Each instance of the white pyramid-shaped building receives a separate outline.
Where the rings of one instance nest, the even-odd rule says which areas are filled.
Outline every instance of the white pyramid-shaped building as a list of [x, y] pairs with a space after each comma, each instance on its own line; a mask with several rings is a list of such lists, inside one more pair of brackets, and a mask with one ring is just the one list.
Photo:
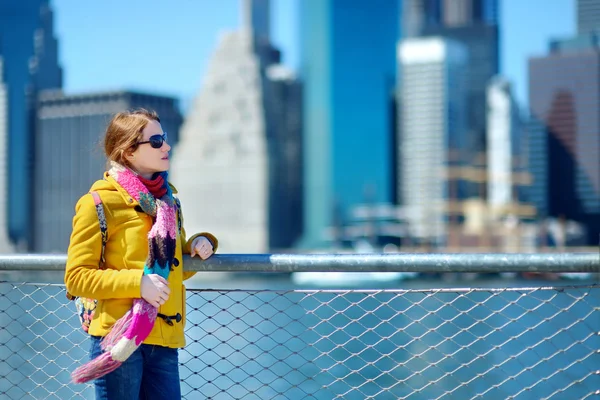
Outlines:
[[[266, 119], [264, 109], [264, 71], [269, 62], [270, 48], [262, 36], [246, 24], [241, 30], [222, 34], [210, 61], [199, 93], [188, 113], [181, 130], [178, 146], [174, 150], [170, 179], [178, 189], [188, 234], [201, 231], [209, 231], [217, 236], [220, 242], [220, 252], [234, 252], [238, 253], [265, 252], [268, 247], [268, 167], [266, 127]], [[251, 2], [244, 2], [244, 9]]]

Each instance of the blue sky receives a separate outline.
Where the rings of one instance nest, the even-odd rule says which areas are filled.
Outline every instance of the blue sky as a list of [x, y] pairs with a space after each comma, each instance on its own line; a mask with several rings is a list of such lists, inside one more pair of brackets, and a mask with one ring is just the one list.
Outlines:
[[[111, 0], [93, 1], [51, 0], [55, 14], [55, 31], [59, 40], [59, 57], [65, 72], [65, 90], [70, 93], [117, 89], [135, 89], [177, 96], [186, 106], [198, 90], [211, 52], [215, 48], [220, 31], [239, 27], [239, 0], [179, 0], [172, 2], [161, 0]], [[517, 97], [522, 104], [527, 99], [527, 59], [531, 56], [542, 55], [546, 52], [548, 39], [572, 36], [576, 32], [575, 0], [501, 0], [501, 70], [514, 84]], [[294, 68], [298, 67], [298, 33], [297, 14], [298, 0], [272, 0], [272, 41], [283, 50], [284, 63]]]

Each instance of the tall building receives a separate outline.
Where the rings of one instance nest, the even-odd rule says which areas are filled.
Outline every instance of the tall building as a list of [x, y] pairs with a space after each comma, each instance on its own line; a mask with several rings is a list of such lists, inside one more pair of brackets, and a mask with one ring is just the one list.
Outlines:
[[411, 37], [427, 35], [427, 29], [444, 27], [448, 28], [455, 27], [461, 27], [475, 25], [498, 25], [499, 15], [498, 0], [403, 0], [402, 23], [404, 37]]
[[277, 65], [280, 53], [268, 42], [263, 25], [254, 26], [255, 21], [269, 21], [269, 5], [267, 1], [247, 1], [242, 2], [242, 26], [239, 30], [222, 34], [216, 49], [209, 61], [207, 72], [201, 89], [185, 120], [171, 170], [174, 182], [178, 187], [182, 203], [187, 204], [185, 211], [186, 228], [190, 231], [209, 230], [219, 237], [220, 249], [226, 252], [241, 252], [254, 253], [292, 246], [300, 228], [295, 220], [302, 215], [297, 203], [301, 188], [297, 174], [300, 159], [299, 86], [294, 77]]
[[488, 87], [487, 96], [488, 121], [487, 132], [487, 200], [491, 217], [496, 220], [509, 215], [522, 217], [526, 216], [530, 218], [535, 215], [526, 215], [521, 203], [526, 200], [525, 193], [529, 188], [531, 178], [526, 174], [528, 158], [526, 135], [527, 130], [521, 119], [519, 110], [513, 97], [510, 83], [503, 77], [494, 77]]
[[402, 19], [402, 37], [409, 38], [421, 36], [425, 27], [432, 26], [439, 26], [441, 23], [441, 0], [403, 0], [402, 5], [401, 17]]
[[269, 248], [273, 250], [288, 249], [294, 246], [301, 238], [303, 222], [303, 203], [302, 188], [303, 184], [302, 165], [302, 85], [293, 72], [281, 65], [272, 65], [266, 71], [267, 84], [266, 89], [267, 134], [270, 184], [269, 185]]
[[465, 138], [469, 154], [465, 157], [472, 161], [475, 155], [484, 153], [486, 146], [486, 128], [487, 124], [486, 101], [486, 90], [491, 79], [499, 73], [499, 47], [498, 42], [499, 34], [497, 25], [471, 25], [446, 28], [430, 28], [426, 30], [426, 36], [439, 36], [461, 42], [467, 47], [469, 54], [469, 64], [465, 67], [469, 69], [468, 80], [468, 100], [466, 105], [468, 112], [468, 130]]
[[547, 216], [556, 217], [562, 216], [583, 223], [588, 231], [588, 244], [598, 245], [600, 231], [600, 128], [600, 47], [592, 47], [578, 51], [555, 51], [544, 57], [533, 58], [529, 60], [529, 101], [532, 117], [544, 125], [544, 139], [538, 139], [536, 144], [544, 147], [532, 148], [532, 152], [546, 153], [546, 163], [535, 165], [543, 171], [532, 170], [532, 174], [545, 180]]
[[4, 70], [3, 79], [8, 88], [8, 185], [11, 189], [8, 193], [7, 213], [10, 239], [19, 245], [19, 249], [26, 249], [31, 238], [32, 184], [31, 176], [33, 160], [32, 155], [34, 122], [32, 106], [35, 102], [36, 92], [43, 89], [60, 88], [62, 84], [62, 71], [57, 58], [57, 42], [53, 35], [53, 15], [48, 0], [32, 0], [24, 1], [0, 0], [0, 55], [4, 60]]
[[489, 85], [487, 95], [488, 121], [487, 133], [488, 151], [488, 176], [487, 185], [488, 203], [495, 214], [499, 213], [513, 201], [513, 168], [515, 143], [518, 126], [517, 117], [508, 82], [502, 79], [497, 79]]
[[241, 0], [240, 8], [242, 24], [243, 27], [251, 27], [255, 38], [260, 41], [269, 42], [270, 40], [270, 0]]
[[550, 53], [558, 53], [579, 52], [600, 47], [600, 2], [596, 0], [577, 0], [577, 35], [573, 37], [550, 41], [549, 47]]
[[174, 98], [124, 91], [75, 95], [65, 95], [60, 91], [49, 90], [40, 92], [37, 113], [35, 148], [35, 164], [33, 178], [35, 193], [33, 201], [32, 222], [34, 235], [32, 239], [31, 251], [41, 253], [57, 252], [64, 253], [68, 246], [76, 201], [88, 191], [93, 182], [102, 178], [102, 174], [106, 169], [106, 160], [102, 141], [108, 122], [115, 113], [141, 107], [154, 110], [159, 114], [163, 130], [167, 132], [170, 144], [175, 145], [182, 119], [178, 109], [178, 103]]
[[443, 0], [443, 9], [444, 11], [441, 17], [443, 25], [447, 27], [464, 26], [470, 24], [472, 20], [474, 12], [473, 5], [474, 7], [473, 0]]
[[545, 126], [541, 121], [535, 118], [529, 118], [526, 122], [526, 126], [528, 161], [528, 172], [531, 174], [532, 182], [527, 193], [527, 198], [536, 208], [536, 216], [538, 220], [543, 220], [549, 215], [548, 180], [549, 176], [548, 172], [549, 166], [548, 141], [548, 137]]
[[390, 116], [390, 96], [396, 84], [396, 70], [395, 49], [399, 34], [398, 0], [301, 0], [300, 5], [300, 48], [301, 76], [304, 86], [303, 118], [304, 138], [304, 195], [305, 215], [303, 247], [311, 248], [321, 246], [331, 239], [328, 235], [329, 229], [339, 221], [343, 221], [354, 206], [368, 202], [391, 202], [393, 189], [391, 182], [392, 161], [389, 149], [393, 141], [390, 125], [393, 120]]
[[13, 251], [13, 247], [8, 235], [7, 212], [6, 202], [7, 196], [7, 162], [8, 116], [8, 100], [6, 84], [2, 80], [4, 65], [2, 57], [0, 55], [0, 254], [5, 254]]
[[441, 16], [442, 25], [447, 27], [485, 24], [494, 25], [498, 23], [498, 0], [442, 0], [441, 9], [442, 7]]
[[479, 160], [476, 156], [485, 154], [486, 145], [486, 130], [487, 124], [486, 95], [487, 87], [491, 79], [499, 73], [500, 59], [499, 54], [499, 31], [498, 0], [406, 0], [404, 4], [403, 26], [409, 27], [405, 32], [408, 37], [417, 37], [438, 36], [461, 42], [467, 47], [469, 53], [468, 74], [468, 99], [467, 106], [469, 117], [468, 129], [464, 133], [468, 152], [464, 156], [466, 160], [475, 164], [484, 165], [486, 160]]
[[460, 186], [449, 182], [450, 168], [457, 165], [455, 154], [460, 154], [465, 145], [462, 134], [466, 125], [466, 110], [464, 106], [467, 94], [466, 79], [466, 67], [468, 63], [468, 51], [462, 44], [442, 38], [418, 38], [405, 40], [399, 43], [398, 54], [399, 64], [402, 71], [402, 83], [400, 99], [401, 108], [399, 149], [401, 162], [401, 199], [410, 228], [411, 236], [423, 242], [445, 243], [450, 208], [455, 201], [463, 197]]
[[577, 22], [579, 35], [584, 35], [593, 33], [600, 34], [600, 2], [597, 0], [577, 0]]

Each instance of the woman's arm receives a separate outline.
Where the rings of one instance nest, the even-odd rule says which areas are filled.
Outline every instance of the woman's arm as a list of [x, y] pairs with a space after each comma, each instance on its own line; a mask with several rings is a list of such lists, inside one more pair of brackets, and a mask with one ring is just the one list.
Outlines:
[[102, 242], [99, 222], [92, 195], [86, 194], [77, 203], [73, 220], [73, 228], [67, 255], [67, 260], [64, 280], [68, 292], [72, 295], [97, 299], [116, 298], [139, 298], [141, 294], [141, 281], [144, 270], [131, 270], [99, 269]]
[[[193, 243], [195, 239], [202, 236], [207, 238], [213, 247], [213, 253], [217, 251], [218, 245], [218, 239], [212, 234], [208, 232], [203, 232], [195, 234], [187, 240], [186, 236], [186, 232], [184, 227], [184, 223], [183, 214], [179, 206], [179, 216], [181, 220], [181, 241], [183, 245], [183, 254], [188, 256], [191, 252], [191, 248]], [[184, 270], [183, 275], [184, 280], [191, 278], [196, 272]]]

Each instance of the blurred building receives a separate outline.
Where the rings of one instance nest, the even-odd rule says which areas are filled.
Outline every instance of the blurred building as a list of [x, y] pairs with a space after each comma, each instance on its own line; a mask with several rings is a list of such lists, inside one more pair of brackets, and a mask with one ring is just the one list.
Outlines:
[[548, 148], [548, 139], [545, 126], [539, 119], [531, 117], [525, 122], [525, 126], [527, 138], [528, 166], [528, 172], [531, 174], [532, 182], [527, 192], [527, 198], [536, 208], [537, 219], [541, 220], [548, 216], [549, 209], [548, 204], [548, 183], [549, 155], [547, 150]]
[[577, 20], [578, 32], [580, 35], [591, 34], [591, 33], [600, 34], [600, 1], [596, 0], [577, 0]]
[[537, 133], [536, 143], [532, 143], [531, 153], [545, 153], [545, 163], [532, 164], [532, 174], [543, 180], [539, 185], [545, 188], [545, 198], [539, 208], [546, 210], [548, 216], [564, 218], [580, 222], [586, 227], [588, 244], [597, 246], [600, 235], [600, 121], [598, 109], [600, 109], [600, 47], [596, 45], [585, 48], [572, 48], [555, 44], [550, 54], [544, 57], [533, 58], [529, 60], [529, 101], [532, 117], [543, 124], [543, 130]]
[[562, 54], [569, 52], [579, 52], [600, 47], [600, 2], [596, 0], [577, 0], [577, 25], [578, 31], [577, 35], [573, 37], [550, 41], [549, 47], [551, 53], [555, 53], [559, 52]]
[[6, 202], [7, 198], [7, 158], [8, 154], [7, 150], [8, 138], [8, 97], [6, 84], [2, 81], [4, 65], [3, 59], [0, 55], [0, 254], [10, 253], [14, 250], [8, 235], [7, 212]]
[[281, 65], [272, 65], [266, 71], [267, 84], [265, 90], [267, 121], [269, 172], [270, 179], [269, 190], [269, 246], [270, 250], [288, 249], [294, 246], [301, 236], [303, 223], [303, 203], [302, 188], [303, 184], [302, 163], [302, 85], [293, 72]]
[[301, 246], [309, 248], [323, 246], [329, 239], [329, 228], [344, 223], [352, 208], [357, 204], [388, 202], [393, 198], [394, 187], [391, 178], [393, 168], [390, 147], [394, 143], [390, 101], [396, 82], [396, 69], [395, 48], [399, 35], [398, 0], [301, 0], [300, 5], [300, 60], [301, 76], [304, 86], [303, 118], [304, 138], [304, 158], [305, 232]]
[[487, 140], [488, 146], [488, 178], [487, 185], [488, 203], [493, 214], [502, 214], [504, 208], [510, 205], [513, 200], [513, 177], [512, 173], [515, 153], [517, 147], [518, 117], [510, 91], [510, 87], [508, 82], [501, 78], [495, 80], [489, 85], [487, 95], [488, 119]]
[[533, 208], [522, 203], [526, 200], [526, 193], [531, 183], [531, 178], [527, 172], [528, 153], [527, 148], [526, 126], [522, 121], [519, 110], [513, 97], [510, 83], [503, 77], [495, 77], [488, 86], [487, 97], [488, 120], [487, 133], [487, 200], [491, 219], [496, 221], [508, 216], [532, 218], [535, 216]]
[[497, 25], [498, 21], [498, 0], [403, 0], [402, 18], [402, 22], [403, 33], [405, 37], [423, 36], [427, 30], [431, 28], [447, 27], [448, 28], [480, 24]]
[[260, 41], [270, 41], [270, 27], [271, 21], [269, 9], [271, 0], [241, 0], [240, 9], [242, 24], [245, 27], [251, 27], [255, 38]]
[[253, 253], [291, 247], [301, 233], [301, 155], [300, 86], [295, 77], [278, 64], [280, 55], [270, 42], [263, 24], [254, 27], [255, 21], [269, 21], [269, 2], [245, 0], [242, 4], [242, 28], [236, 31], [223, 33], [208, 65], [208, 69], [201, 89], [185, 120], [171, 170], [185, 208], [186, 229], [190, 232], [208, 230], [219, 236], [220, 250], [227, 252], [244, 252]]
[[463, 133], [467, 122], [465, 103], [467, 96], [466, 67], [469, 61], [467, 48], [462, 44], [443, 38], [415, 38], [399, 42], [398, 57], [402, 75], [400, 98], [401, 109], [399, 150], [401, 163], [401, 198], [412, 237], [422, 242], [434, 242], [442, 244], [446, 241], [447, 225], [450, 215], [458, 209], [456, 200], [464, 198], [459, 180], [452, 177], [452, 168], [460, 165], [456, 157], [465, 146]]
[[125, 91], [71, 95], [65, 95], [60, 91], [49, 90], [40, 92], [37, 110], [35, 145], [35, 164], [33, 174], [34, 192], [31, 213], [34, 234], [30, 251], [41, 253], [55, 252], [62, 253], [66, 252], [72, 227], [75, 205], [80, 196], [88, 192], [93, 182], [101, 178], [106, 168], [106, 159], [104, 155], [103, 138], [108, 122], [115, 113], [140, 107], [155, 110], [159, 115], [163, 129], [168, 133], [169, 143], [175, 145], [182, 119], [178, 107], [177, 100], [173, 98]]
[[48, 0], [30, 0], [26, 1], [0, 0], [0, 55], [4, 60], [3, 80], [8, 88], [8, 188], [8, 227], [11, 240], [18, 244], [21, 250], [26, 249], [31, 239], [31, 212], [33, 196], [31, 192], [33, 184], [31, 177], [33, 160], [32, 154], [34, 129], [33, 107], [38, 90], [62, 87], [62, 71], [57, 58], [57, 44], [53, 30], [53, 15]]
[[[469, 117], [468, 129], [464, 132], [467, 153], [461, 157], [475, 165], [484, 166], [485, 162], [487, 117], [486, 104], [486, 91], [491, 78], [498, 74], [500, 64], [498, 0], [404, 0], [403, 21], [404, 32], [407, 37], [439, 36], [461, 42], [467, 47], [469, 55], [468, 67], [468, 101], [466, 105]], [[474, 196], [480, 196], [473, 187], [470, 194]]]
[[551, 53], [558, 53], [565, 54], [570, 52], [575, 53], [588, 50], [600, 46], [600, 35], [594, 34], [583, 34], [574, 37], [550, 41], [549, 45], [549, 49]]

